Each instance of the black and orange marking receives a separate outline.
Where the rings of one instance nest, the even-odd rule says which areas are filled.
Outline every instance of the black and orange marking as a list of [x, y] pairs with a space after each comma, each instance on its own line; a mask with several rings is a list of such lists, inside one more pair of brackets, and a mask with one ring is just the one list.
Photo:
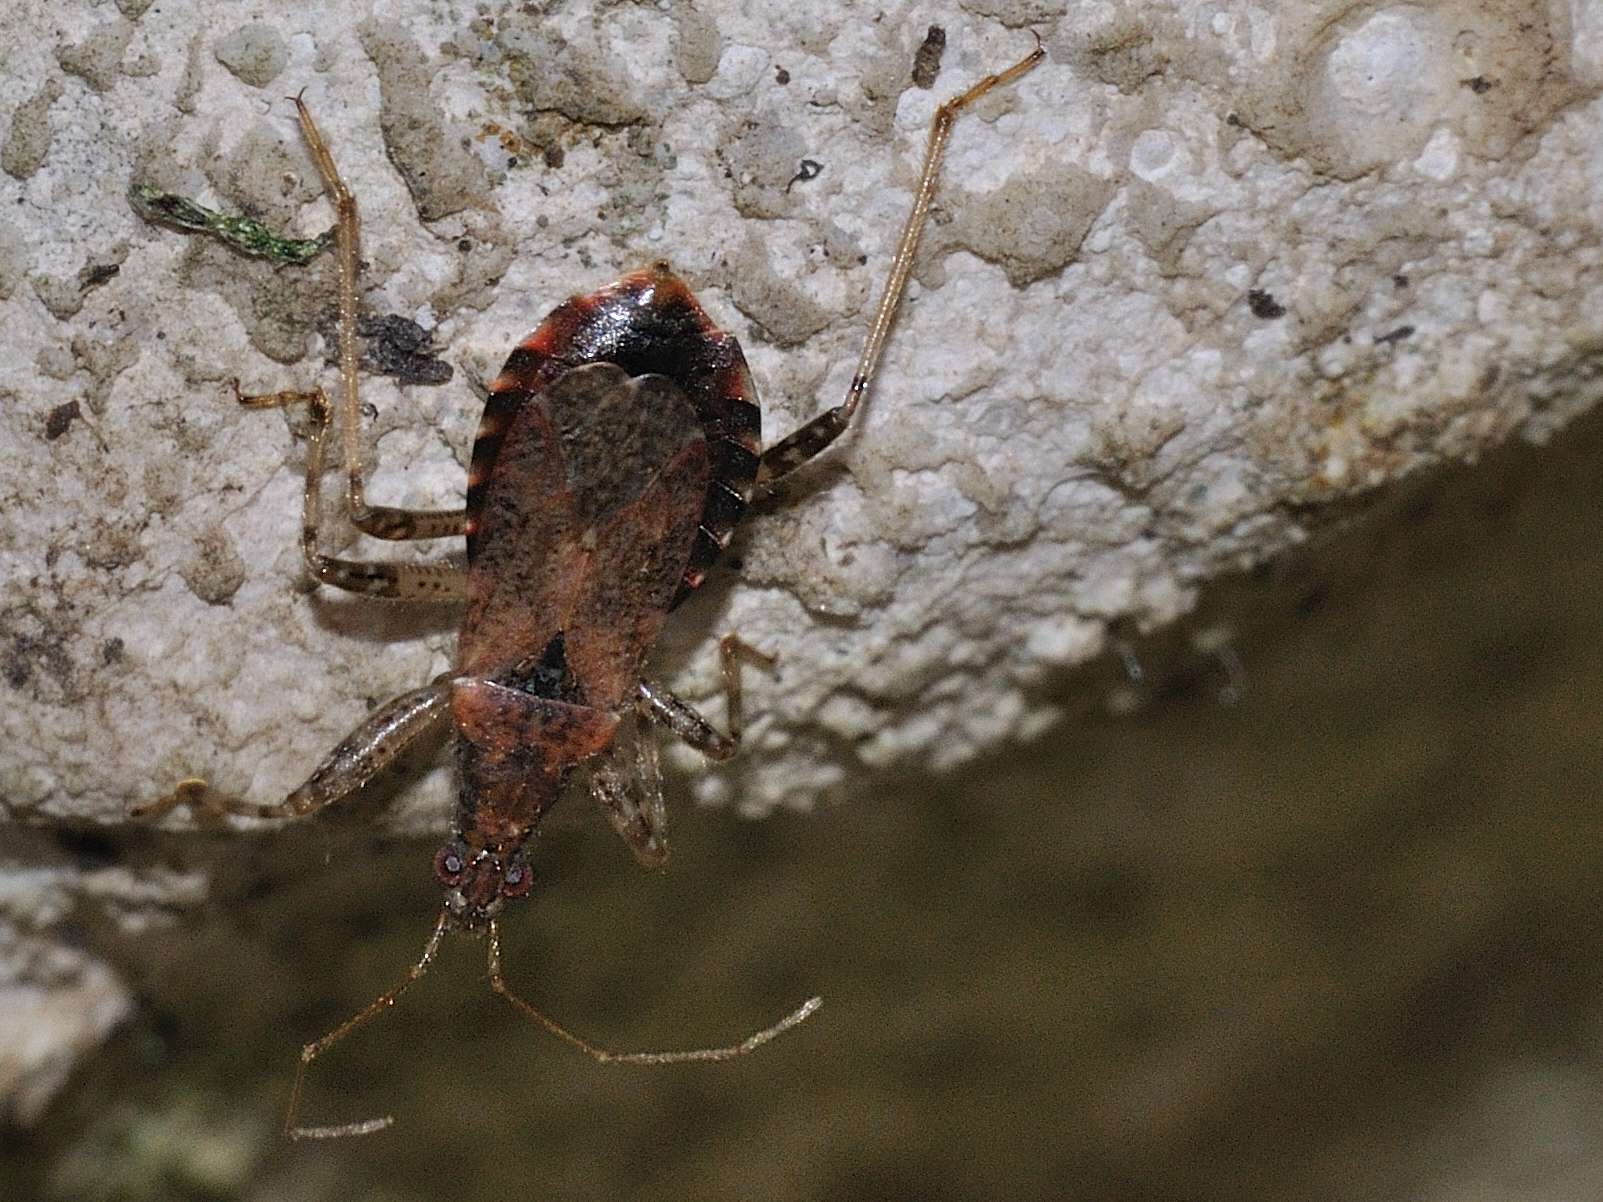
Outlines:
[[594, 293], [573, 298], [554, 309], [533, 333], [514, 349], [493, 382], [473, 446], [466, 505], [467, 548], [470, 565], [478, 550], [484, 492], [507, 430], [522, 409], [554, 381], [576, 367], [595, 362], [614, 363], [631, 376], [662, 375], [676, 384], [693, 406], [706, 436], [711, 471], [696, 537], [673, 607], [698, 586], [731, 538], [750, 501], [761, 457], [761, 417], [752, 380], [739, 342], [714, 324], [686, 285], [666, 263], [659, 262]]

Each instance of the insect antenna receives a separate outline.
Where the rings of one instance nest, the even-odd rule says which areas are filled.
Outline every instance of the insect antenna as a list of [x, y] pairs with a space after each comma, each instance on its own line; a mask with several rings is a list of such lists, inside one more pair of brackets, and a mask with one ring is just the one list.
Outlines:
[[718, 1047], [664, 1051], [617, 1052], [600, 1047], [565, 1028], [512, 991], [505, 981], [501, 968], [498, 924], [492, 920], [488, 925], [488, 969], [491, 988], [522, 1013], [557, 1038], [602, 1063], [657, 1065], [698, 1062], [715, 1062], [729, 1060], [749, 1053], [799, 1024], [821, 1007], [822, 997], [812, 997], [783, 1018], [734, 1044]]
[[375, 1133], [392, 1126], [393, 1115], [332, 1125], [302, 1126], [297, 1122], [306, 1072], [313, 1061], [335, 1044], [393, 1006], [400, 995], [425, 974], [435, 958], [442, 939], [448, 928], [448, 916], [443, 912], [433, 930], [421, 956], [403, 981], [370, 1003], [354, 1016], [321, 1038], [303, 1047], [297, 1067], [283, 1129], [285, 1137], [291, 1141], [344, 1138]]

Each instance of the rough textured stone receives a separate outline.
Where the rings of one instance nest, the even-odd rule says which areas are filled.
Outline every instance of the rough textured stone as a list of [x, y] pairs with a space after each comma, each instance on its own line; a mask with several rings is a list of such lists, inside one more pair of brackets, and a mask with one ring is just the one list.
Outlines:
[[240, 81], [258, 88], [266, 87], [281, 75], [288, 63], [288, 49], [277, 29], [264, 21], [240, 26], [219, 38], [215, 48], [215, 57]]
[[62, 86], [58, 79], [50, 78], [45, 81], [34, 95], [15, 108], [0, 154], [0, 168], [17, 180], [26, 180], [42, 165], [49, 150], [50, 140], [49, 114], [51, 106], [60, 98]]
[[[704, 88], [707, 48], [686, 68], [679, 18], [652, 6], [575, 3], [551, 13], [517, 9], [480, 36], [472, 5], [400, 3], [381, 36], [315, 4], [274, 5], [290, 58], [277, 84], [305, 92], [364, 211], [365, 301], [434, 329], [446, 355], [483, 379], [552, 304], [654, 258], [668, 257], [748, 349], [772, 438], [841, 398], [912, 191], [933, 106], [1032, 43], [990, 20], [1039, 20], [1050, 61], [959, 123], [927, 251], [858, 429], [741, 534], [732, 558], [678, 616], [653, 670], [688, 699], [716, 711], [712, 636], [729, 628], [781, 658], [783, 678], [749, 680], [753, 728], [738, 760], [696, 779], [699, 794], [755, 814], [855, 795], [881, 771], [948, 767], [1046, 730], [1074, 709], [1050, 684], [1126, 628], [1155, 630], [1188, 613], [1205, 583], [1303, 541], [1332, 507], [1424, 467], [1475, 458], [1509, 437], [1546, 438], [1602, 394], [1603, 33], [1586, 6], [1110, 3], [1056, 20], [1057, 4], [979, 5], [943, 20], [948, 47], [935, 91], [912, 88], [908, 70], [932, 13], [842, 2], [827, 18], [784, 3], [699, 2], [723, 47]], [[198, 195], [310, 235], [332, 219], [285, 104], [269, 105], [221, 66], [206, 6], [174, 0], [136, 26], [154, 73], [120, 68], [136, 27], [83, 0], [22, 7], [0, 86], [4, 122], [54, 89], [48, 151], [32, 172], [0, 178], [6, 279], [7, 356], [0, 363], [0, 649], [9, 703], [0, 709], [0, 813], [13, 824], [121, 826], [129, 806], [193, 772], [264, 799], [288, 790], [373, 701], [414, 686], [449, 663], [451, 616], [305, 592], [295, 545], [302, 457], [291, 421], [236, 409], [222, 384], [300, 388], [332, 377], [308, 350], [331, 291], [331, 259], [303, 271], [271, 268], [139, 221], [125, 203], [129, 182], [159, 169]], [[373, 499], [436, 507], [458, 503], [477, 404], [471, 392], [372, 383]], [[818, 177], [747, 206], [718, 153], [739, 139], [823, 163]], [[447, 772], [419, 771], [382, 817], [392, 831], [439, 831], [447, 818]], [[43, 438], [49, 413], [84, 397], [87, 437]], [[128, 247], [119, 275], [81, 292], [78, 273]], [[244, 567], [196, 574], [207, 548], [232, 548]], [[545, 152], [509, 154], [491, 123]]]

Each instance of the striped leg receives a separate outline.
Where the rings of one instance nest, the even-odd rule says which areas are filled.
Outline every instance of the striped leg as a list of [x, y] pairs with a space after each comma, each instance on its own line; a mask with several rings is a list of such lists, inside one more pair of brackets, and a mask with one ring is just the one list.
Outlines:
[[936, 188], [941, 161], [956, 115], [997, 87], [1012, 83], [1042, 61], [1045, 53], [1037, 37], [1037, 46], [1028, 56], [1000, 73], [989, 75], [938, 108], [932, 121], [924, 162], [914, 201], [895, 252], [887, 281], [874, 314], [845, 402], [813, 419], [762, 454], [756, 487], [768, 487], [824, 450], [847, 428], [871, 381], [902, 296]]
[[260, 818], [284, 818], [308, 815], [354, 792], [395, 759], [410, 745], [447, 716], [450, 691], [450, 675], [444, 675], [423, 687], [398, 696], [374, 712], [331, 751], [302, 785], [277, 804], [252, 803], [212, 793], [204, 779], [187, 778], [168, 794], [150, 804], [131, 811], [135, 820], [156, 820], [179, 805], [216, 814], [235, 814]]
[[336, 241], [339, 269], [339, 311], [338, 334], [342, 395], [344, 457], [347, 474], [347, 501], [350, 520], [361, 531], [373, 537], [392, 540], [416, 540], [462, 536], [465, 532], [465, 510], [421, 511], [368, 505], [365, 498], [361, 450], [356, 338], [360, 221], [356, 199], [343, 182], [329, 149], [304, 102], [298, 95], [295, 100], [301, 131], [337, 213]]
[[720, 642], [720, 668], [725, 689], [727, 733], [718, 730], [694, 708], [666, 690], [644, 681], [638, 685], [637, 698], [641, 713], [652, 721], [667, 727], [674, 735], [714, 761], [721, 762], [730, 759], [737, 751], [743, 731], [743, 693], [741, 673], [741, 660], [752, 662], [772, 673], [778, 661], [733, 635], [726, 635]]
[[[352, 592], [394, 599], [446, 600], [460, 598], [465, 592], [464, 574], [455, 565], [344, 560], [320, 552], [321, 482], [325, 459], [327, 432], [332, 419], [331, 406], [322, 389], [255, 395], [242, 394], [237, 380], [231, 383], [238, 401], [251, 408], [279, 407], [306, 402], [317, 424], [309, 438], [303, 503], [302, 550], [309, 573], [318, 581]], [[382, 510], [383, 514], [431, 519], [442, 515], [429, 513], [411, 514], [402, 510]], [[405, 537], [428, 538], [444, 536], [439, 533], [422, 533]]]

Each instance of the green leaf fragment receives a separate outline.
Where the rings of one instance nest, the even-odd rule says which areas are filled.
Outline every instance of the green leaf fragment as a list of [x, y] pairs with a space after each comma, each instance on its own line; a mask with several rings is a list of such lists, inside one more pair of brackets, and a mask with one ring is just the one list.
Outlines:
[[150, 186], [137, 184], [130, 189], [129, 198], [132, 208], [145, 220], [185, 231], [213, 236], [241, 253], [280, 264], [304, 265], [334, 244], [334, 233], [332, 229], [313, 239], [285, 239], [272, 234], [262, 223], [250, 218], [219, 213], [181, 196], [162, 192]]

